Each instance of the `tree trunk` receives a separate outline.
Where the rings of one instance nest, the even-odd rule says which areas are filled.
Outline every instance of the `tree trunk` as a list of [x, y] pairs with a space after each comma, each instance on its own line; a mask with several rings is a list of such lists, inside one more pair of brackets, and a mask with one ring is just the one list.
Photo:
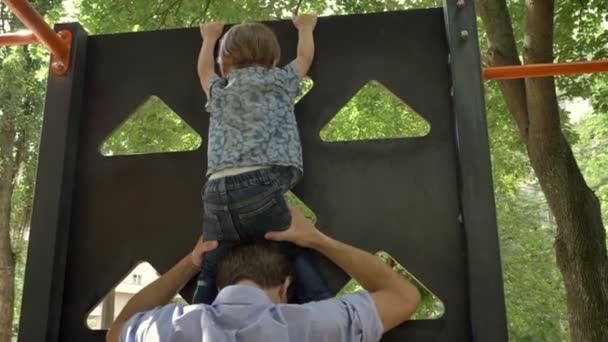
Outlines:
[[548, 144], [530, 144], [528, 148], [530, 158], [548, 203], [555, 216], [558, 228], [555, 244], [557, 263], [563, 277], [567, 295], [567, 303], [571, 337], [572, 341], [608, 341], [608, 259], [606, 253], [606, 234], [602, 223], [599, 201], [593, 192], [587, 187], [565, 138], [561, 135], [558, 141]]
[[0, 342], [11, 342], [12, 338], [12, 325], [13, 315], [14, 293], [15, 258], [11, 244], [10, 231], [10, 215], [11, 201], [13, 186], [13, 153], [15, 133], [10, 118], [0, 121]]
[[[557, 235], [555, 243], [557, 263], [563, 277], [566, 290], [570, 329], [572, 341], [608, 341], [608, 258], [606, 248], [606, 233], [602, 222], [599, 201], [585, 182], [571, 150], [561, 130], [554, 78], [537, 78], [524, 80], [500, 81], [499, 86], [528, 151], [529, 159], [557, 223]], [[489, 59], [492, 66], [520, 64], [510, 19], [505, 0], [477, 0], [477, 10], [485, 24], [489, 47]], [[526, 64], [535, 63], [549, 63], [553, 61], [553, 25], [554, 5], [552, 0], [538, 1], [526, 0], [526, 26], [523, 51]]]

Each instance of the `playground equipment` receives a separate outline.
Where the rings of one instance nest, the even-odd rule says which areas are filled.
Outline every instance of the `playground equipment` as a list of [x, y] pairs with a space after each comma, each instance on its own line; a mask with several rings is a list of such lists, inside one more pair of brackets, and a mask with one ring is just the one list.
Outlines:
[[[386, 250], [443, 300], [446, 313], [438, 320], [412, 321], [388, 333], [382, 341], [507, 341], [507, 331], [491, 174], [475, 13], [472, 1], [444, 1], [444, 8], [320, 18], [315, 34], [317, 56], [310, 74], [315, 86], [296, 106], [305, 157], [305, 178], [293, 192], [316, 212], [319, 226], [333, 236], [371, 251]], [[19, 341], [104, 341], [104, 332], [87, 329], [85, 317], [111, 288], [140, 261], [147, 261], [163, 273], [190, 248], [200, 232], [200, 191], [205, 173], [208, 114], [204, 109], [205, 100], [196, 75], [196, 59], [200, 46], [199, 28], [91, 36], [77, 23], [57, 25], [53, 32], [25, 1], [3, 0], [33, 32], [0, 36], [0, 46], [41, 42], [51, 50], [53, 57], [48, 82], [36, 190], [25, 280]], [[362, 86], [373, 79], [383, 84], [431, 124], [430, 135], [420, 138], [324, 143], [318, 132]], [[103, 140], [152, 94], [160, 98], [203, 137], [203, 144], [197, 151], [108, 157], [98, 152]], [[608, 70], [608, 61], [563, 65], [514, 66], [484, 69], [486, 80]], [[283, 64], [295, 55], [296, 32], [289, 21], [268, 22], [281, 40]], [[320, 260], [334, 291], [348, 278], [324, 260]], [[184, 289], [183, 298], [191, 298], [192, 282]]]
[[21, 20], [24, 25], [33, 31], [25, 34], [14, 34], [0, 35], [0, 46], [9, 45], [27, 44], [37, 42], [41, 42], [52, 52], [51, 68], [51, 72], [56, 75], [64, 75], [70, 67], [70, 55], [72, 34], [70, 30], [60, 30], [56, 32], [46, 24], [44, 20], [31, 5], [27, 0], [3, 0], [9, 9]]

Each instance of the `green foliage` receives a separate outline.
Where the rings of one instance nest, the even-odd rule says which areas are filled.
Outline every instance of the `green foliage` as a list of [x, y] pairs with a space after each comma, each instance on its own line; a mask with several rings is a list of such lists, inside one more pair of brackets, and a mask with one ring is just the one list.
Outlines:
[[553, 245], [555, 226], [550, 213], [531, 170], [524, 146], [520, 141], [503, 99], [494, 83], [490, 83], [486, 97], [486, 103], [496, 202], [507, 313], [510, 341], [563, 341], [568, 339], [568, 326], [565, 302], [565, 293], [553, 254]]
[[[416, 286], [421, 296], [421, 301], [419, 307], [412, 317], [413, 320], [432, 319], [436, 319], [441, 317], [445, 311], [445, 307], [442, 301], [392, 257], [387, 252], [379, 251], [375, 255], [396, 272]], [[337, 297], [340, 297], [358, 291], [364, 290], [360, 283], [354, 279], [352, 279], [338, 292]]]
[[[555, 26], [554, 33], [555, 37], [554, 52], [556, 62], [566, 62], [584, 60], [598, 60], [608, 58], [608, 28], [606, 16], [608, 12], [608, 3], [604, 0], [571, 1], [567, 0], [560, 0], [555, 3]], [[562, 93], [562, 98], [569, 98], [580, 97], [589, 98], [594, 94], [594, 85], [597, 79], [603, 77], [599, 74], [557, 78], [557, 84]]]
[[514, 341], [563, 341], [568, 339], [565, 293], [559, 272], [555, 265], [554, 253], [552, 247], [555, 231], [555, 226], [538, 186], [533, 183], [514, 194], [497, 193], [496, 197], [501, 249], [505, 295], [506, 299], [510, 339]]
[[183, 151], [196, 150], [201, 144], [202, 138], [184, 121], [168, 107], [157, 96], [152, 96], [136, 109], [134, 113], [104, 141], [100, 149], [101, 153], [105, 156], [150, 153]]
[[17, 261], [16, 259], [15, 278], [15, 289], [14, 314], [14, 318], [12, 326], [13, 338], [15, 341], [18, 333], [19, 320], [21, 309], [21, 302], [24, 283], [25, 268], [26, 254], [27, 241], [24, 239], [22, 239], [14, 245], [17, 252], [16, 253]]
[[580, 143], [574, 147], [574, 153], [589, 186], [600, 200], [604, 225], [608, 224], [608, 117], [608, 97], [599, 95], [603, 93], [608, 95], [608, 76], [604, 74], [596, 79], [594, 87], [598, 95], [592, 96], [592, 103], [595, 110], [582, 118], [575, 126], [580, 134]]
[[314, 85], [313, 81], [308, 77], [304, 77], [301, 81], [301, 86], [302, 90], [300, 94], [295, 99], [295, 103], [299, 102], [312, 88]]
[[285, 195], [286, 202], [290, 205], [291, 205], [299, 209], [306, 218], [314, 224], [316, 223], [317, 219], [316, 214], [309, 207], [290, 191], [288, 191]]
[[[11, 209], [8, 223], [9, 229], [11, 250], [2, 253], [12, 253], [15, 259], [15, 277], [14, 318], [12, 326], [13, 335], [16, 336], [19, 319], [27, 243], [26, 239], [32, 208], [32, 197], [34, 188], [37, 160], [45, 77], [39, 77], [38, 71], [44, 68], [48, 57], [43, 48], [36, 46], [19, 46], [21, 47], [0, 48], [0, 132], [14, 137], [11, 143], [12, 147], [0, 146], [0, 149], [11, 148], [2, 152], [0, 160], [0, 176], [5, 177], [12, 177], [10, 193]], [[21, 26], [13, 17], [2, 15], [0, 19], [3, 28], [9, 26], [16, 29]], [[12, 169], [7, 168], [12, 164]]]
[[15, 136], [13, 149], [8, 154], [7, 159], [0, 159], [0, 168], [1, 174], [9, 176], [12, 172], [4, 173], [7, 166], [13, 163], [13, 173], [10, 220], [9, 222], [12, 252], [16, 260], [15, 273], [15, 286], [13, 334], [16, 334], [21, 306], [21, 298], [27, 242], [25, 238], [28, 229], [31, 212], [36, 169], [44, 85], [42, 79], [35, 77], [24, 77], [24, 75], [33, 74], [42, 67], [46, 56], [39, 47], [27, 47], [0, 48], [0, 106], [0, 131], [4, 134], [9, 131], [13, 131]]
[[489, 83], [486, 95], [487, 121], [489, 133], [500, 242], [510, 341], [564, 341], [568, 339], [568, 326], [565, 302], [565, 292], [555, 262], [552, 248], [555, 231], [554, 222], [534, 177], [524, 147], [519, 138], [509, 113], [495, 83]]
[[504, 100], [495, 83], [490, 83], [487, 90], [486, 99], [487, 123], [488, 127], [493, 171], [494, 186], [497, 193], [504, 193], [514, 195], [520, 185], [532, 180], [533, 178], [527, 157], [525, 148], [519, 139], [517, 131], [510, 115], [506, 107]]
[[421, 117], [379, 83], [372, 80], [364, 86], [327, 124], [321, 131], [320, 135], [323, 141], [338, 141], [401, 138], [426, 136], [430, 131], [430, 125]]
[[329, 5], [329, 10], [334, 14], [343, 14], [366, 13], [380, 12], [402, 10], [417, 8], [421, 8], [442, 7], [442, 0], [344, 0], [342, 1], [336, 1]]
[[[162, 28], [188, 27], [197, 25], [201, 22], [212, 20], [221, 20], [232, 23], [253, 20], [259, 21], [266, 20], [286, 19], [290, 17], [299, 0], [225, 0], [221, 1], [203, 0], [160, 1], [156, 0], [139, 0], [135, 3], [124, 1], [79, 0], [78, 5], [80, 12], [79, 18], [90, 33], [114, 33], [118, 32], [152, 30]], [[306, 11], [312, 9], [319, 13], [324, 11], [326, 7], [324, 2], [316, 1], [312, 5], [305, 1], [302, 5], [301, 11]]]

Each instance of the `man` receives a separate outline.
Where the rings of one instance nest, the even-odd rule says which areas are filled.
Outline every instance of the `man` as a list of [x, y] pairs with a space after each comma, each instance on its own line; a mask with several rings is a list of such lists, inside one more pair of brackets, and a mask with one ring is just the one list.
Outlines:
[[287, 231], [267, 233], [266, 238], [270, 240], [291, 242], [303, 247], [314, 249], [323, 254], [360, 283], [366, 290], [341, 297], [300, 305], [286, 304], [288, 288], [291, 282], [291, 266], [286, 256], [267, 244], [255, 243], [239, 246], [226, 253], [218, 265], [217, 283], [220, 292], [212, 305], [195, 305], [167, 304], [199, 270], [204, 253], [217, 247], [216, 241], [199, 242], [192, 251], [165, 274], [132, 297], [110, 328], [107, 335], [107, 342], [132, 342], [155, 341], [179, 342], [194, 341], [299, 341], [345, 341], [378, 341], [384, 333], [410, 318], [419, 304], [420, 296], [416, 288], [373, 255], [330, 238], [318, 230], [296, 208], [291, 208], [292, 224]]

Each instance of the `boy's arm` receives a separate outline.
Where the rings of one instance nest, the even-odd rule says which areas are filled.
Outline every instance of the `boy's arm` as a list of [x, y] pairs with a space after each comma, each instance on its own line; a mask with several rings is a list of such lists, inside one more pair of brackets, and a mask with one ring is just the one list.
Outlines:
[[197, 69], [201, 85], [208, 98], [209, 96], [209, 82], [215, 75], [216, 77], [215, 70], [214, 49], [217, 42], [222, 33], [224, 24], [220, 22], [213, 22], [201, 25], [200, 29], [202, 38], [203, 38], [202, 47], [198, 59]]
[[313, 61], [315, 49], [314, 44], [313, 32], [316, 25], [317, 19], [316, 15], [310, 14], [303, 14], [293, 18], [293, 22], [298, 31], [298, 37], [297, 56], [292, 63], [293, 63], [297, 72], [299, 77], [302, 78], [306, 75]]

